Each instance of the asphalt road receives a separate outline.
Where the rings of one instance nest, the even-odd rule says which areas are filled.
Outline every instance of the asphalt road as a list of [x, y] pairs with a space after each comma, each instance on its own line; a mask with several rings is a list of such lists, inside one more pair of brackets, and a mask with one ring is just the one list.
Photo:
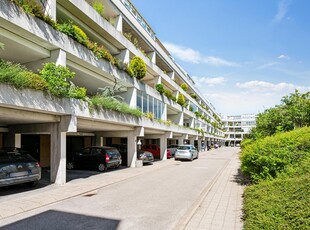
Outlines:
[[[4, 224], [1, 229], [112, 229], [173, 229], [190, 214], [196, 202], [201, 198], [230, 160], [237, 148], [227, 147], [200, 153], [199, 159], [192, 161], [176, 161], [173, 159], [168, 160], [170, 164], [157, 170], [151, 171], [105, 187], [80, 196], [69, 199], [6, 219]], [[154, 167], [152, 165], [143, 167]]]

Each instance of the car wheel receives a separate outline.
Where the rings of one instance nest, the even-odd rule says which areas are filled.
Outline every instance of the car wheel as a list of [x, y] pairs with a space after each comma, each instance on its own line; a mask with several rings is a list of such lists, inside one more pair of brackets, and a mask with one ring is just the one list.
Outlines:
[[67, 162], [67, 165], [66, 166], [68, 170], [70, 170], [74, 169], [74, 163], [72, 162]]
[[98, 169], [100, 172], [104, 172], [107, 171], [107, 168], [105, 164], [102, 163], [98, 165]]
[[119, 164], [114, 168], [119, 168], [120, 166], [120, 164]]
[[176, 161], [179, 159], [175, 158], [175, 162]]

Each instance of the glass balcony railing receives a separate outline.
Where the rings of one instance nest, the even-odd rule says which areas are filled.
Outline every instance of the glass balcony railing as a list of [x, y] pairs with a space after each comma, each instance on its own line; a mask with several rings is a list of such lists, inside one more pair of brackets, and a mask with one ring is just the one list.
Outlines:
[[155, 34], [155, 33], [148, 24], [143, 18], [133, 5], [131, 3], [129, 0], [120, 0], [126, 8], [136, 19], [139, 23], [144, 29], [151, 37], [155, 42], [156, 37]]

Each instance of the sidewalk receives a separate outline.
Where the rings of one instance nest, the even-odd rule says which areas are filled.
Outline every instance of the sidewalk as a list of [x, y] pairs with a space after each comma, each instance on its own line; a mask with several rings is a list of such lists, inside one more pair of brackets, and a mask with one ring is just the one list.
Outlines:
[[[185, 215], [181, 225], [178, 225], [176, 229], [194, 230], [200, 230], [209, 229], [213, 230], [222, 229], [231, 229], [237, 230], [242, 229], [242, 223], [241, 219], [242, 211], [242, 195], [244, 186], [240, 185], [238, 182], [240, 179], [238, 170], [240, 166], [239, 157], [239, 148], [233, 149], [234, 153], [226, 165], [202, 192], [199, 198], [192, 206]], [[80, 195], [91, 196], [97, 192], [97, 190], [106, 186], [117, 183], [142, 174], [157, 170], [163, 167], [169, 166], [173, 163], [171, 160], [155, 162], [152, 167], [132, 168], [99, 174], [85, 179], [78, 179], [68, 182], [65, 186], [50, 185], [38, 190], [31, 192], [25, 196], [0, 197], [0, 222], [8, 217], [12, 217], [21, 213], [32, 210]], [[212, 150], [207, 152], [212, 154]]]
[[240, 162], [238, 153], [235, 153], [233, 157], [226, 167], [221, 173], [215, 182], [207, 192], [203, 200], [195, 211], [193, 215], [189, 221], [186, 225], [184, 229], [188, 230], [238, 230], [243, 228], [241, 217], [242, 217], [242, 197], [244, 186], [239, 183], [241, 178], [239, 172]]

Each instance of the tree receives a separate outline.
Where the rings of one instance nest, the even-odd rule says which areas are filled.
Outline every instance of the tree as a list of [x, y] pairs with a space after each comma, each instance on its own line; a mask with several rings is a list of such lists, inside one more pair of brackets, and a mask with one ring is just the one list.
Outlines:
[[281, 104], [269, 109], [265, 110], [263, 113], [259, 114], [256, 120], [256, 128], [252, 129], [251, 134], [248, 136], [252, 139], [257, 139], [272, 135], [279, 132], [284, 132], [292, 130], [298, 128], [310, 125], [310, 91], [306, 93], [302, 94], [297, 90], [295, 90], [295, 93], [293, 93], [288, 96], [284, 96], [281, 101]]

